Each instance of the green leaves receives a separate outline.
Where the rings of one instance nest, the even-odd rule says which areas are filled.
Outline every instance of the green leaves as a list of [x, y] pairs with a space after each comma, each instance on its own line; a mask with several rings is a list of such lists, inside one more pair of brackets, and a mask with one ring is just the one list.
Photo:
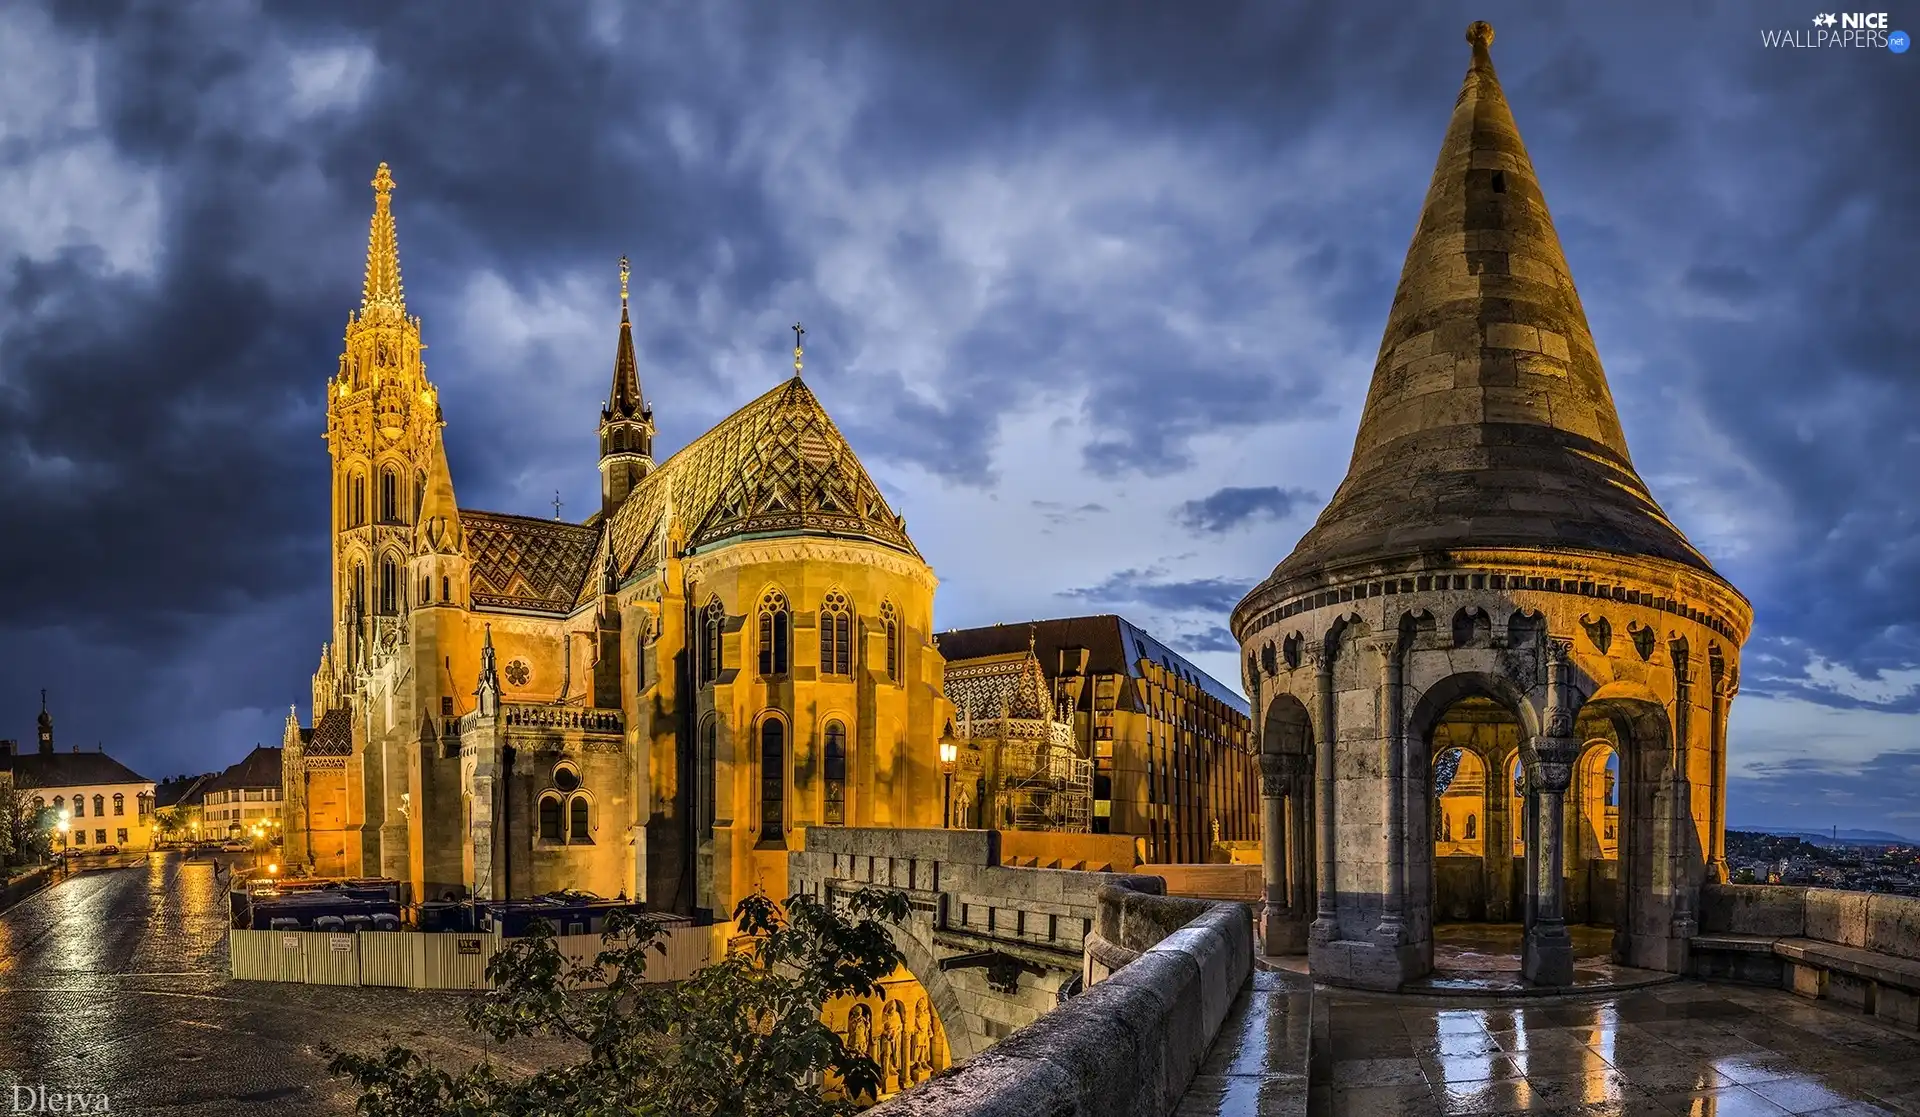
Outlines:
[[880, 1069], [866, 1055], [849, 1050], [822, 1018], [822, 1008], [838, 997], [872, 995], [902, 961], [887, 926], [904, 922], [908, 909], [904, 894], [871, 888], [824, 903], [799, 894], [778, 905], [761, 893], [745, 898], [733, 913], [741, 947], [680, 983], [646, 983], [648, 956], [666, 950], [656, 927], [629, 916], [612, 917], [602, 933], [602, 949], [590, 960], [573, 962], [560, 950], [549, 925], [537, 924], [527, 937], [511, 940], [487, 968], [494, 990], [468, 1006], [467, 1023], [497, 1043], [532, 1035], [563, 1036], [578, 1045], [580, 1061], [516, 1078], [487, 1063], [456, 1074], [434, 1067], [406, 1048], [392, 1045], [379, 1055], [337, 1054], [332, 1073], [352, 1078], [363, 1091], [356, 1108], [363, 1117], [459, 1117], [487, 1114], [563, 1117], [830, 1117], [855, 1111], [852, 1102], [824, 1096], [822, 1083], [835, 1078], [848, 1098], [877, 1091]]

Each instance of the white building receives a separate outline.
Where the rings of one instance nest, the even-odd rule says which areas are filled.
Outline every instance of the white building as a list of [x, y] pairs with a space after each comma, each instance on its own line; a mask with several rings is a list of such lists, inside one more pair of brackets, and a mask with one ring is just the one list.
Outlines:
[[[101, 751], [60, 753], [53, 750], [52, 719], [43, 704], [39, 718], [39, 744], [35, 753], [20, 752], [11, 741], [0, 742], [0, 770], [11, 772], [15, 786], [33, 808], [63, 811], [70, 827], [66, 840], [67, 848], [78, 851], [112, 845], [124, 850], [143, 851], [152, 847], [154, 823], [154, 783]], [[61, 849], [61, 838], [56, 834], [53, 848]]]

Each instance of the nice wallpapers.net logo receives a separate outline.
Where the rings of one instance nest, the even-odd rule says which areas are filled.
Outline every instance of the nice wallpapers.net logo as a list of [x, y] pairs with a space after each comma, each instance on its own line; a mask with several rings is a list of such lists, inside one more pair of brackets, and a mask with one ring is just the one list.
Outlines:
[[1904, 31], [1890, 28], [1888, 12], [1824, 12], [1813, 15], [1809, 27], [1762, 30], [1762, 46], [1772, 49], [1870, 48], [1886, 50], [1894, 54], [1904, 54], [1910, 46], [1910, 36]]

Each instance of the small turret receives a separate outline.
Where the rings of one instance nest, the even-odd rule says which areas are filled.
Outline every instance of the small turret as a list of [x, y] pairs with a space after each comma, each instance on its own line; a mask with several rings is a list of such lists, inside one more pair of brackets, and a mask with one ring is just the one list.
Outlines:
[[47, 707], [47, 690], [41, 689], [42, 707], [37, 719], [38, 733], [38, 751], [42, 754], [49, 754], [53, 752], [53, 721]]
[[600, 469], [602, 477], [603, 515], [610, 516], [653, 467], [651, 440], [655, 432], [651, 410], [644, 400], [638, 376], [629, 309], [629, 262], [623, 255], [620, 261], [621, 318], [612, 383], [600, 422]]

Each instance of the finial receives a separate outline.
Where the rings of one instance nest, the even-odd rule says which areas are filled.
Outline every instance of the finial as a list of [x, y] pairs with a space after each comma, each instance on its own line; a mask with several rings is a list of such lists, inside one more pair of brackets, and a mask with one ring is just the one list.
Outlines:
[[630, 271], [628, 257], [623, 254], [619, 261], [620, 289], [620, 296], [622, 305], [623, 319], [627, 314], [629, 295], [629, 277]]
[[378, 195], [389, 195], [395, 186], [388, 164], [384, 161], [378, 164], [375, 176], [371, 183]]
[[1484, 21], [1474, 21], [1467, 27], [1466, 38], [1469, 43], [1480, 49], [1487, 49], [1494, 39], [1495, 32], [1492, 26]]
[[803, 338], [806, 331], [801, 323], [797, 321], [792, 328], [795, 334], [794, 363], [794, 373], [797, 378], [801, 375], [803, 364]]
[[561, 510], [563, 503], [560, 497], [560, 491], [556, 489], [552, 503], [554, 508], [554, 519], [558, 521], [561, 517]]
[[42, 711], [43, 713], [47, 711], [47, 690], [42, 687], [41, 692]]

